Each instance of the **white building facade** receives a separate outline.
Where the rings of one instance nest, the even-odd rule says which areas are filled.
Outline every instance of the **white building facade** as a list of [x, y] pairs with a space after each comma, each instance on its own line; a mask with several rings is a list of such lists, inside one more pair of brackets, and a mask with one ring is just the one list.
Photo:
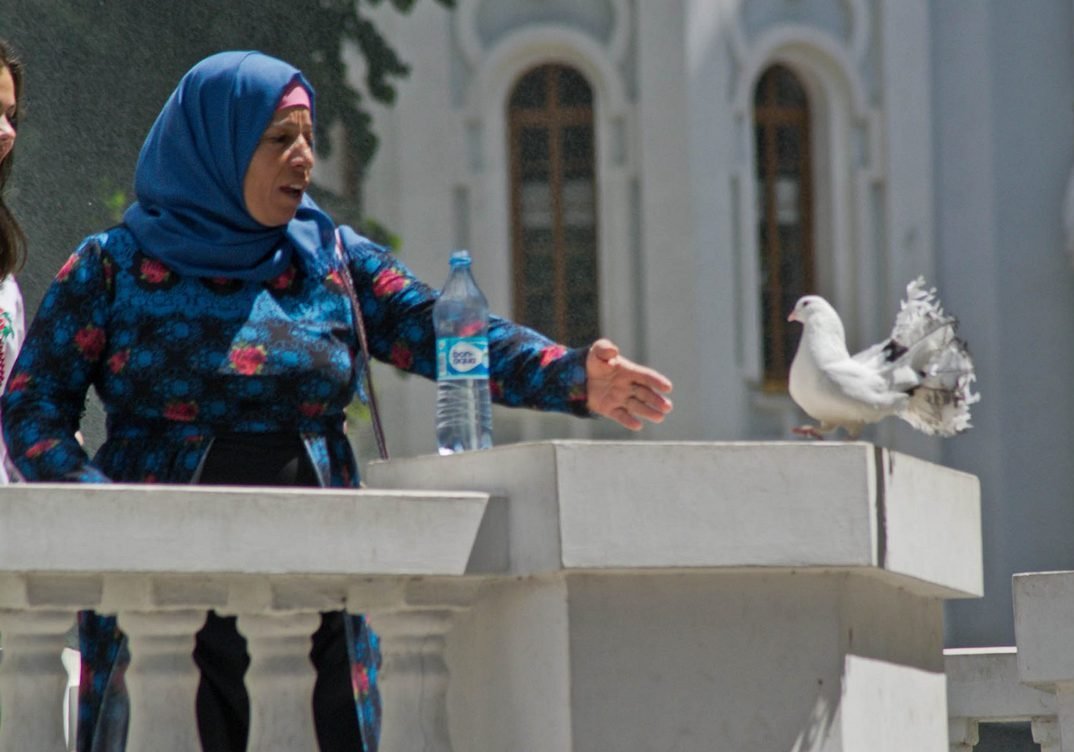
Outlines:
[[[253, 746], [312, 749], [305, 659], [316, 612], [344, 604], [375, 615], [385, 639], [387, 708], [422, 708], [418, 725], [398, 709], [387, 723], [384, 748], [473, 749], [504, 749], [521, 739], [556, 740], [555, 749], [654, 748], [682, 730], [697, 749], [722, 735], [734, 749], [931, 749], [943, 747], [945, 689], [950, 750], [975, 747], [979, 722], [1021, 722], [1044, 751], [1074, 749], [1074, 544], [1074, 389], [1074, 3], [1069, 0], [455, 0], [454, 10], [427, 0], [400, 16], [386, 3], [365, 10], [412, 70], [392, 106], [374, 111], [380, 144], [362, 188], [364, 212], [399, 234], [401, 259], [433, 285], [446, 277], [450, 251], [465, 246], [494, 312], [559, 328], [579, 342], [596, 330], [674, 380], [675, 413], [635, 436], [609, 422], [498, 408], [493, 452], [432, 461], [435, 385], [377, 366], [377, 389], [395, 462], [367, 467], [371, 490], [355, 495], [239, 491], [12, 487], [3, 509], [8, 542], [0, 548], [0, 689], [5, 714], [25, 721], [0, 728], [0, 750], [64, 747], [55, 700], [69, 689], [55, 655], [78, 607], [114, 611], [148, 657], [130, 673], [142, 711], [132, 739], [163, 735], [185, 750], [193, 744], [189, 642], [209, 606], [242, 614], [258, 667], [247, 681], [260, 719]], [[906, 284], [920, 274], [937, 287], [945, 307], [959, 317], [979, 373], [973, 431], [951, 440], [928, 439], [893, 421], [865, 434], [881, 448], [781, 444], [802, 419], [783, 384], [795, 335], [784, 320], [798, 291], [823, 293], [841, 313], [852, 349], [885, 337]], [[23, 290], [42, 290], [76, 238], [50, 249], [42, 229], [73, 200], [61, 174], [13, 199], [35, 243]], [[84, 518], [60, 512], [90, 499], [121, 519], [132, 497], [144, 514], [128, 549], [84, 531]], [[630, 725], [652, 708], [637, 686], [616, 680], [641, 674], [679, 683], [651, 743]], [[251, 535], [248, 548], [220, 546], [220, 559], [194, 561], [173, 528], [202, 543], [232, 526]], [[16, 187], [27, 186], [44, 149], [27, 127]], [[190, 513], [208, 532], [161, 524], [146, 501]], [[318, 164], [318, 185], [347, 197], [341, 163]], [[979, 478], [981, 486], [959, 496], [935, 478]], [[810, 456], [855, 455], [857, 476]], [[680, 618], [659, 651], [632, 657], [670, 633], [650, 612]], [[772, 647], [780, 645], [799, 669], [791, 682]], [[351, 50], [351, 80], [362, 88], [362, 59]], [[363, 460], [376, 456], [360, 424]], [[61, 523], [64, 535], [27, 535]], [[546, 669], [536, 683], [527, 670], [540, 660]], [[328, 504], [338, 517], [302, 512]], [[320, 561], [330, 549], [339, 555], [330, 571]], [[666, 559], [640, 556], [647, 541]], [[44, 95], [30, 103], [51, 117]]]
[[[404, 18], [386, 10], [376, 18], [412, 71], [392, 108], [376, 113], [381, 143], [365, 186], [365, 210], [402, 236], [401, 259], [433, 284], [444, 278], [451, 249], [469, 247], [478, 279], [495, 311], [511, 316], [519, 311], [519, 225], [527, 215], [513, 203], [517, 180], [509, 104], [526, 74], [550, 64], [582, 76], [592, 92], [592, 197], [579, 205], [592, 228], [598, 327], [634, 359], [652, 364], [673, 378], [677, 410], [662, 426], [645, 428], [641, 438], [664, 440], [783, 439], [802, 418], [781, 387], [763, 342], [776, 317], [765, 314], [765, 181], [759, 85], [774, 67], [791, 74], [808, 113], [808, 131], [797, 156], [809, 169], [789, 181], [776, 174], [769, 200], [780, 222], [789, 218], [809, 246], [810, 290], [828, 296], [843, 316], [852, 349], [885, 337], [906, 283], [920, 274], [937, 286], [946, 309], [959, 316], [977, 366], [982, 401], [974, 409], [974, 430], [941, 443], [892, 424], [867, 436], [879, 444], [975, 474], [982, 480], [985, 597], [948, 610], [947, 643], [953, 647], [1013, 644], [1010, 577], [1017, 572], [1074, 568], [1074, 500], [1068, 470], [1074, 460], [1074, 333], [1074, 274], [1067, 193], [1074, 155], [1074, 5], [1066, 0], [945, 2], [908, 0], [460, 0], [453, 11], [425, 2]], [[393, 453], [403, 456], [433, 452], [433, 386], [383, 369], [376, 374]], [[606, 423], [502, 409], [496, 413], [496, 443], [548, 438], [626, 439], [626, 433]], [[318, 177], [329, 188], [334, 182], [330, 164]]]

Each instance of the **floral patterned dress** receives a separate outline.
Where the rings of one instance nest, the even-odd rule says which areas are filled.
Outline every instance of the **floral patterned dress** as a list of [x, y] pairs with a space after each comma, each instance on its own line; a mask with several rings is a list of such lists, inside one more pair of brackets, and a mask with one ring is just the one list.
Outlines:
[[[194, 478], [217, 432], [299, 432], [322, 486], [357, 487], [359, 470], [344, 430], [344, 411], [361, 383], [350, 303], [333, 259], [296, 261], [279, 276], [266, 282], [181, 276], [138, 248], [132, 234], [122, 225], [86, 239], [57, 274], [32, 323], [2, 400], [3, 427], [12, 460], [28, 481], [188, 483]], [[360, 301], [372, 356], [428, 378], [435, 378], [435, 339], [430, 312], [437, 295], [392, 255], [346, 228], [341, 229], [344, 253]], [[498, 403], [586, 415], [585, 350], [565, 348], [528, 329], [495, 317], [490, 326], [491, 392]], [[109, 749], [109, 707], [123, 704], [103, 700], [117, 689], [121, 646], [114, 618], [83, 611], [80, 623], [84, 659], [79, 749]], [[358, 711], [367, 752], [376, 750], [379, 721], [376, 636], [357, 614], [349, 622], [350, 651]], [[107, 414], [107, 439], [92, 461], [74, 437], [88, 388], [96, 389]]]

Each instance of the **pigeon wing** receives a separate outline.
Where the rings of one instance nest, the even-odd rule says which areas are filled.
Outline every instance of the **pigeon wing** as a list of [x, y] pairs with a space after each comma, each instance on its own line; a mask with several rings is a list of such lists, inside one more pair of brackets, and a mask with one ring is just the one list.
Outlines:
[[873, 414], [878, 410], [883, 411], [890, 410], [905, 399], [905, 395], [892, 390], [886, 376], [868, 365], [852, 358], [838, 363], [829, 364], [824, 370], [833, 385], [849, 402], [856, 403], [862, 414]]

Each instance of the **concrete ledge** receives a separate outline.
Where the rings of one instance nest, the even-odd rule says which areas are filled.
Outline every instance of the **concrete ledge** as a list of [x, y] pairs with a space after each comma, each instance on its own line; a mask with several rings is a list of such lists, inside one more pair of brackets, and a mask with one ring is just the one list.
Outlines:
[[489, 497], [480, 493], [379, 492], [317, 489], [127, 485], [17, 484], [0, 487], [0, 571], [46, 573], [188, 573], [430, 575], [458, 575], [464, 573]]
[[365, 474], [371, 487], [476, 490], [507, 498], [508, 509], [501, 526], [507, 528], [509, 572], [527, 574], [561, 570], [779, 567], [864, 570], [896, 580], [900, 585], [937, 597], [979, 597], [983, 592], [980, 529], [980, 484], [973, 476], [862, 443], [748, 442], [725, 443], [557, 441], [512, 445], [446, 457], [431, 456], [371, 463]]
[[948, 716], [954, 718], [967, 718], [983, 722], [1023, 721], [1031, 718], [1056, 715], [1055, 694], [1024, 685], [1018, 675], [1016, 647], [948, 649], [943, 652], [947, 679]]

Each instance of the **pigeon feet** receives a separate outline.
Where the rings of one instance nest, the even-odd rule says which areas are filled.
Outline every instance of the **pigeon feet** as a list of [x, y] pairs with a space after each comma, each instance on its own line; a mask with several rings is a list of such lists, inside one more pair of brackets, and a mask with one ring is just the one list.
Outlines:
[[824, 435], [820, 432], [816, 426], [810, 425], [802, 425], [791, 428], [793, 434], [819, 440], [824, 440]]

